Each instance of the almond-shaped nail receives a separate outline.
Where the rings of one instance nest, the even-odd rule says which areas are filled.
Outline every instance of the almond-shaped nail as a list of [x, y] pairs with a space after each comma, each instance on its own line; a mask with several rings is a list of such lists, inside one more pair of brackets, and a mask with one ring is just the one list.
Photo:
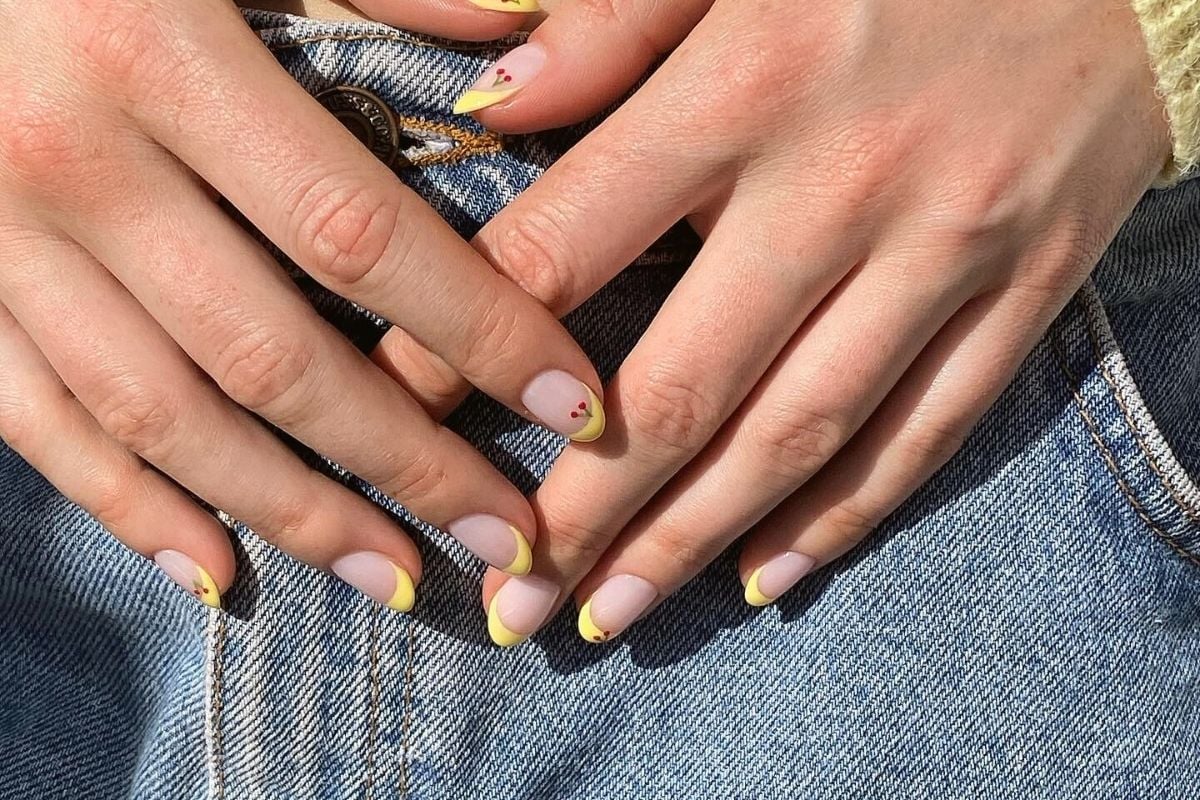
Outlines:
[[745, 586], [745, 601], [753, 606], [764, 606], [771, 603], [794, 586], [799, 580], [813, 570], [816, 560], [807, 555], [789, 551], [776, 556], [766, 562], [752, 572]]
[[486, 70], [483, 74], [457, 101], [453, 109], [454, 114], [467, 114], [494, 105], [510, 97], [533, 80], [546, 61], [546, 53], [543, 47], [536, 43], [528, 43], [515, 48]]
[[540, 374], [529, 383], [522, 394], [522, 401], [529, 412], [540, 419], [546, 426], [577, 442], [590, 442], [599, 438], [605, 430], [605, 414], [600, 400], [590, 388], [565, 371], [551, 370]]
[[331, 564], [332, 571], [342, 580], [384, 606], [402, 612], [409, 612], [415, 604], [415, 590], [413, 581], [408, 572], [380, 553], [368, 551], [361, 551], [342, 556]]
[[540, 6], [538, 0], [468, 0], [473, 4], [483, 9], [514, 13], [531, 13], [540, 10]]
[[532, 554], [528, 540], [518, 528], [498, 517], [488, 514], [479, 513], [466, 516], [448, 524], [445, 529], [469, 550], [487, 563], [509, 574], [518, 576], [528, 574], [532, 565]]
[[208, 572], [198, 565], [192, 558], [181, 552], [174, 550], [163, 550], [154, 554], [154, 560], [157, 565], [168, 577], [195, 597], [204, 605], [214, 608], [221, 608], [221, 598], [219, 588]]
[[539, 577], [526, 576], [509, 579], [499, 590], [493, 598], [488, 611], [488, 632], [493, 642], [502, 647], [511, 647], [524, 641], [545, 622], [559, 595], [559, 586]]
[[606, 580], [588, 599], [580, 609], [577, 626], [581, 637], [590, 642], [601, 643], [621, 633], [641, 615], [658, 596], [655, 586], [641, 577], [626, 574], [614, 576]]

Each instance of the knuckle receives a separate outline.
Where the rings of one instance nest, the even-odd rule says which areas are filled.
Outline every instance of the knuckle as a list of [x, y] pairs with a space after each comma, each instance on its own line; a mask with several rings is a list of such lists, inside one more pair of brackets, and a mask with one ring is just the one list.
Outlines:
[[685, 453], [692, 453], [707, 440], [716, 421], [716, 410], [710, 400], [685, 379], [664, 368], [651, 369], [641, 380], [629, 401], [621, 403], [631, 426], [658, 448]]
[[384, 480], [376, 483], [377, 487], [386, 494], [406, 504], [432, 497], [448, 483], [449, 477], [444, 465], [426, 455], [421, 454], [400, 464], [393, 464]]
[[581, 262], [578, 253], [565, 233], [567, 226], [561, 212], [551, 209], [540, 209], [510, 217], [502, 229], [489, 231], [485, 247], [492, 261], [523, 289], [537, 299], [558, 317], [570, 310], [576, 291], [576, 276]]
[[402, 204], [397, 193], [390, 190], [371, 189], [345, 184], [331, 186], [328, 181], [319, 181], [303, 191], [297, 207], [294, 241], [299, 263], [342, 286], [349, 287], [362, 283], [377, 272], [376, 267], [386, 256], [405, 262], [412, 246], [411, 233], [405, 234], [408, 229], [400, 224]]
[[516, 340], [520, 325], [520, 312], [512, 303], [490, 303], [483, 306], [479, 314], [473, 318], [469, 335], [460, 338], [462, 348], [458, 362], [465, 374], [477, 374], [490, 365], [489, 371], [507, 375], [506, 364], [516, 352], [511, 345]]
[[215, 376], [221, 389], [238, 404], [257, 413], [277, 412], [270, 415], [280, 422], [277, 406], [303, 382], [310, 373], [315, 357], [310, 348], [302, 344], [300, 337], [286, 335], [261, 327], [245, 331], [224, 347], [218, 356]]
[[665, 563], [671, 573], [690, 576], [700, 571], [718, 554], [720, 549], [711, 542], [696, 535], [694, 529], [669, 527], [653, 533], [649, 540], [659, 558], [655, 560], [661, 565]]
[[148, 0], [118, 0], [114, 2], [85, 2], [80, 5], [81, 14], [71, 29], [70, 42], [72, 49], [84, 62], [88, 70], [105, 84], [127, 87], [139, 86], [161, 71], [164, 65], [177, 59], [172, 55], [163, 17]]
[[93, 470], [89, 477], [92, 483], [91, 489], [92, 493], [86, 505], [88, 512], [110, 531], [119, 531], [131, 519], [139, 494], [138, 487], [145, 477], [145, 468], [132, 459], [127, 463], [105, 470]]
[[555, 520], [547, 522], [546, 529], [552, 537], [555, 551], [570, 554], [563, 558], [556, 558], [556, 563], [560, 563], [560, 567], [567, 568], [577, 564], [593, 564], [607, 549], [612, 540], [586, 521], [586, 517], [572, 513], [556, 515]]
[[762, 458], [761, 468], [770, 476], [791, 484], [810, 477], [837, 452], [845, 441], [844, 426], [830, 414], [801, 408], [779, 408], [765, 419], [749, 428], [756, 450]]
[[32, 404], [28, 399], [5, 392], [0, 394], [0, 439], [16, 452], [26, 455], [33, 451], [41, 437], [37, 413]]
[[58, 183], [83, 161], [85, 146], [84, 126], [79, 115], [65, 108], [60, 101], [41, 96], [27, 95], [20, 98], [8, 98], [11, 102], [0, 114], [0, 158], [5, 170], [27, 185], [46, 189]]
[[152, 461], [166, 452], [170, 446], [179, 417], [177, 401], [165, 392], [131, 380], [113, 379], [110, 383], [107, 391], [101, 391], [102, 398], [97, 404], [95, 416], [105, 430], [124, 446]]
[[288, 552], [296, 542], [314, 539], [315, 532], [322, 528], [314, 521], [320, 503], [306, 498], [289, 497], [287, 498], [275, 498], [273, 502], [262, 510], [259, 518], [252, 523], [254, 533], [271, 545]]
[[844, 503], [833, 507], [826, 512], [821, 522], [838, 540], [851, 545], [859, 543], [869, 535], [879, 524], [883, 515], [859, 509], [852, 505]]
[[911, 455], [910, 462], [923, 466], [925, 471], [932, 471], [949, 461], [962, 447], [969, 431], [967, 427], [956, 423], [946, 424], [924, 419], [913, 425], [905, 435], [905, 448]]

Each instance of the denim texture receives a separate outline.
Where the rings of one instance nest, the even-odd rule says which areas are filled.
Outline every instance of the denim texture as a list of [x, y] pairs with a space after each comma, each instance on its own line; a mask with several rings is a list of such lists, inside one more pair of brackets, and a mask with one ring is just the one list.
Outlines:
[[[745, 606], [729, 555], [617, 640], [600, 648], [579, 640], [568, 611], [522, 647], [502, 652], [488, 643], [478, 596], [479, 566], [450, 538], [417, 523], [371, 488], [310, 454], [312, 462], [387, 507], [420, 541], [427, 568], [414, 614], [389, 613], [330, 576], [293, 562], [235, 524], [240, 575], [223, 612], [206, 612], [57, 493], [8, 448], [0, 449], [0, 798], [511, 798], [567, 800], [638, 798], [1140, 798], [1192, 800], [1200, 783], [1200, 489], [1193, 480], [1200, 462], [1200, 181], [1146, 196], [1090, 281], [1072, 301], [960, 453], [854, 553], [764, 610]], [[582, 134], [582, 129], [525, 137], [499, 138], [448, 112], [455, 97], [506, 45], [445, 44], [368, 23], [326, 23], [249, 11], [248, 19], [292, 74], [313, 93], [338, 85], [362, 86], [383, 98], [403, 121], [413, 164], [398, 171], [464, 235], [472, 234]], [[566, 321], [606, 379], [615, 371], [693, 256], [695, 241], [679, 233], [658, 245]], [[526, 491], [543, 478], [564, 442], [477, 395], [450, 422]], [[366, 350], [387, 324], [301, 279], [316, 306]]]

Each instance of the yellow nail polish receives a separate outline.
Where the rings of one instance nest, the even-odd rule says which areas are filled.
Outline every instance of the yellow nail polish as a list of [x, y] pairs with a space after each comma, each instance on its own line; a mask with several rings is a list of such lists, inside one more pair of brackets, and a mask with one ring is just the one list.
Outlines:
[[509, 528], [512, 532], [515, 539], [517, 551], [513, 561], [502, 570], [510, 575], [519, 576], [528, 574], [532, 567], [532, 552], [527, 539], [521, 531], [510, 524]]
[[514, 13], [532, 13], [540, 10], [540, 6], [538, 0], [468, 0], [473, 4], [483, 9]]
[[464, 93], [456, 102], [452, 110], [454, 114], [467, 114], [498, 103], [516, 93], [520, 89], [514, 88], [500, 91], [490, 91], [470, 90]]
[[209, 573], [186, 554], [175, 550], [163, 550], [154, 554], [154, 561], [163, 572], [175, 582], [189, 592], [204, 605], [213, 608], [220, 608], [222, 603], [219, 588]]
[[591, 606], [592, 602], [590, 597], [581, 608], [578, 616], [577, 625], [578, 632], [583, 639], [591, 643], [603, 643], [609, 638], [608, 633], [597, 626], [592, 619], [591, 614]]
[[393, 595], [385, 604], [388, 608], [403, 612], [409, 612], [415, 604], [415, 588], [411, 577], [407, 571], [392, 563], [395, 574], [395, 589]]
[[590, 415], [587, 424], [579, 431], [569, 436], [570, 440], [583, 443], [595, 441], [604, 433], [606, 422], [605, 411], [598, 397], [590, 388], [585, 385], [589, 401], [587, 405], [587, 410]]
[[526, 640], [528, 636], [515, 633], [507, 628], [500, 619], [498, 612], [498, 607], [499, 594], [493, 598], [489, 607], [488, 616], [488, 633], [493, 642], [502, 648], [508, 648], [521, 643]]
[[776, 598], [766, 596], [760, 590], [758, 585], [759, 579], [764, 567], [761, 566], [752, 572], [745, 587], [745, 601], [749, 604], [756, 607], [760, 607], [768, 605], [773, 602]]

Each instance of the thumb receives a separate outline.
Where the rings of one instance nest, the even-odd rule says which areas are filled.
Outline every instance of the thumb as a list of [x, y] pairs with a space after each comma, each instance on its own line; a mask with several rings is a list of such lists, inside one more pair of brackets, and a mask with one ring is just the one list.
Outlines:
[[548, 16], [524, 44], [514, 49], [489, 68], [456, 103], [455, 113], [474, 113], [488, 128], [513, 133], [536, 131], [578, 122], [603, 110], [634, 85], [658, 57], [675, 48], [707, 12], [714, 0], [541, 0]]

